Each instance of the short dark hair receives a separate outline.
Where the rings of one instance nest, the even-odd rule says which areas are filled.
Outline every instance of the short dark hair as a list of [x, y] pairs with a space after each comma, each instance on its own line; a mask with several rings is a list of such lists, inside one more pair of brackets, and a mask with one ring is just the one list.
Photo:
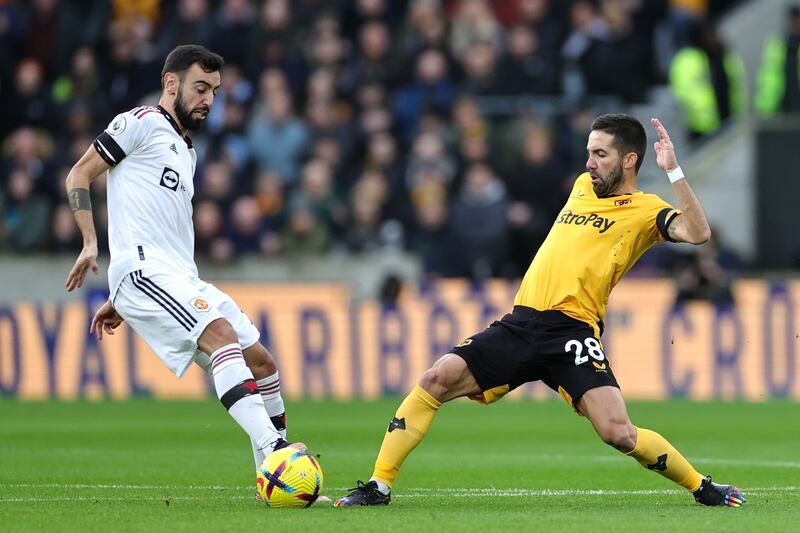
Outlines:
[[180, 45], [173, 49], [168, 55], [165, 61], [161, 74], [162, 88], [164, 83], [164, 76], [169, 72], [175, 73], [182, 79], [183, 73], [196, 63], [206, 72], [215, 72], [220, 70], [224, 64], [224, 59], [219, 55], [199, 45]]
[[636, 172], [638, 172], [643, 162], [647, 146], [646, 132], [641, 122], [632, 116], [625, 114], [606, 114], [598, 117], [592, 122], [591, 131], [602, 131], [614, 136], [613, 146], [622, 155], [632, 152], [637, 154]]

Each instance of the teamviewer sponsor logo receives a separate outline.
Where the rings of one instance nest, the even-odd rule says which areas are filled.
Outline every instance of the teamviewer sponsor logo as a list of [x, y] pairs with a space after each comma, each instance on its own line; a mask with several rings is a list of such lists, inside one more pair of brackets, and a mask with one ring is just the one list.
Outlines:
[[180, 182], [179, 176], [178, 172], [173, 170], [166, 166], [163, 171], [161, 176], [160, 185], [169, 189], [176, 191]]

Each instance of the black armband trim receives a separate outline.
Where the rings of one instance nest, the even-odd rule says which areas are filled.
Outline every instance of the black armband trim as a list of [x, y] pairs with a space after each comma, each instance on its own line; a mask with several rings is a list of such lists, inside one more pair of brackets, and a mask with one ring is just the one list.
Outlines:
[[104, 131], [95, 140], [93, 144], [95, 148], [104, 160], [111, 166], [115, 166], [125, 158], [126, 154], [113, 138], [108, 133]]
[[250, 396], [259, 394], [258, 386], [254, 379], [248, 379], [239, 383], [222, 395], [220, 400], [224, 407], [228, 410], [241, 399]]
[[657, 214], [656, 224], [661, 235], [669, 242], [678, 242], [670, 237], [668, 229], [670, 225], [678, 214], [678, 212], [671, 208], [664, 208]]

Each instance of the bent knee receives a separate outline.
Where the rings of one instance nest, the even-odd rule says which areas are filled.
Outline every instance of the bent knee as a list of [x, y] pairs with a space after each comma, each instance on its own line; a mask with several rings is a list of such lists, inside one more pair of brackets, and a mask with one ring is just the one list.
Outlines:
[[234, 343], [238, 343], [238, 335], [229, 322], [223, 318], [218, 318], [207, 325], [199, 337], [197, 341], [198, 348], [209, 355], [219, 348]]
[[261, 344], [257, 343], [252, 347], [248, 348], [245, 352], [245, 358], [248, 366], [256, 377], [258, 379], [274, 374], [277, 370], [276, 364], [270, 353]]
[[419, 381], [419, 385], [435, 398], [439, 399], [448, 389], [446, 374], [442, 368], [434, 366], [423, 373]]
[[238, 342], [238, 335], [228, 320], [224, 318], [219, 318], [208, 324], [204, 333], [210, 333], [221, 338], [232, 339], [232, 342]]
[[634, 449], [636, 445], [636, 429], [631, 423], [623, 424], [616, 424], [610, 423], [598, 429], [598, 434], [605, 443], [624, 453], [628, 453]]

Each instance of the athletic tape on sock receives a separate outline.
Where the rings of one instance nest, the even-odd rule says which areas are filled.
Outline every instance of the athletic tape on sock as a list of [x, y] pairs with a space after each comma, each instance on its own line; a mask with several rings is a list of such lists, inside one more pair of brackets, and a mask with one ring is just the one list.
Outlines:
[[254, 379], [248, 379], [239, 383], [222, 395], [220, 400], [224, 407], [228, 410], [241, 399], [246, 397], [258, 394], [258, 387]]

